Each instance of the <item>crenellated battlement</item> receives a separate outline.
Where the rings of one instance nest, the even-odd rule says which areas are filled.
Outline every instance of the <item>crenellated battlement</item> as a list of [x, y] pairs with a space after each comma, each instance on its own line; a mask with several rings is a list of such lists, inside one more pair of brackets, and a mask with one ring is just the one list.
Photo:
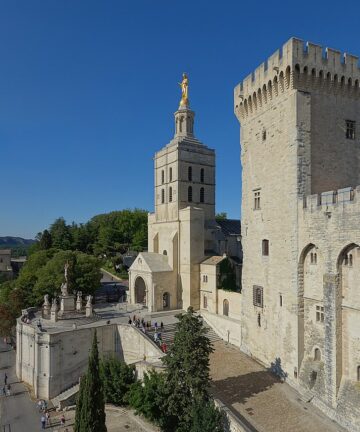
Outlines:
[[342, 206], [347, 205], [360, 204], [360, 185], [355, 188], [349, 187], [337, 190], [324, 192], [319, 194], [315, 194], [307, 196], [300, 200], [304, 211], [312, 212], [319, 211], [331, 212], [331, 209], [336, 207], [340, 205]]
[[234, 88], [234, 110], [239, 120], [247, 117], [269, 103], [282, 93], [293, 88], [306, 91], [324, 91], [336, 93], [342, 93], [347, 96], [354, 97], [360, 97], [359, 84], [360, 78], [359, 57], [309, 42], [304, 43], [301, 39], [292, 38], [279, 49]]

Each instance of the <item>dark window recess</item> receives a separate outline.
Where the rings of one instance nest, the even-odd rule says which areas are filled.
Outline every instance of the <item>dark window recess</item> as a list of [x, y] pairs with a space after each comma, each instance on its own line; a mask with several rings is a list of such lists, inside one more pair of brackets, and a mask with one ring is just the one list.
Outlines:
[[170, 167], [169, 170], [169, 180], [171, 183], [172, 179], [172, 167]]
[[262, 242], [262, 255], [265, 256], [269, 256], [269, 240], [265, 239], [263, 239]]
[[204, 183], [204, 168], [201, 168], [200, 173], [200, 182], [203, 183]]
[[165, 178], [165, 174], [163, 169], [161, 172], [161, 183], [164, 184]]
[[355, 138], [356, 126], [356, 122], [351, 120], [346, 120], [346, 138], [349, 139], [354, 140]]
[[265, 128], [262, 132], [262, 140], [265, 141], [266, 139], [266, 132]]
[[254, 285], [253, 288], [253, 302], [254, 306], [261, 307], [262, 309], [263, 305], [263, 287]]
[[170, 187], [169, 190], [169, 202], [172, 202], [172, 187]]
[[192, 181], [192, 168], [190, 165], [188, 168], [188, 180], [191, 181]]
[[204, 188], [201, 188], [200, 191], [200, 203], [204, 203], [205, 194], [204, 193]]
[[188, 188], [188, 201], [191, 202], [192, 202], [193, 197], [192, 196], [192, 188], [190, 185]]
[[163, 188], [161, 191], [161, 202], [162, 204], [165, 203], [165, 191]]

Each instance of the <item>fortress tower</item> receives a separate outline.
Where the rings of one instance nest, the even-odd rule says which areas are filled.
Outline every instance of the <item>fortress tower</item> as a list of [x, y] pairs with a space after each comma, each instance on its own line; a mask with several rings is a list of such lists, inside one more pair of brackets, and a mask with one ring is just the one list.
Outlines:
[[360, 259], [360, 190], [355, 188], [360, 184], [360, 74], [357, 57], [313, 44], [292, 38], [234, 89], [234, 109], [241, 126], [242, 190], [242, 244], [244, 253], [242, 289], [242, 349], [268, 365], [275, 363], [285, 371], [290, 382], [310, 390], [319, 403], [332, 408], [343, 424], [360, 426], [360, 393], [355, 383], [360, 379], [360, 299], [359, 293]]

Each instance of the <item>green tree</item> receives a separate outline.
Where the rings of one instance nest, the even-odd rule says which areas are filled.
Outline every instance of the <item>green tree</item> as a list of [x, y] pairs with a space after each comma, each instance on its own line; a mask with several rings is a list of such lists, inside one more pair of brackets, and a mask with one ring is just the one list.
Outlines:
[[52, 241], [52, 246], [55, 248], [65, 250], [70, 250], [72, 247], [72, 241], [71, 237], [70, 228], [66, 223], [64, 218], [60, 217], [54, 221], [54, 222], [50, 227], [50, 233]]
[[167, 355], [163, 357], [163, 361], [167, 367], [167, 385], [170, 390], [168, 400], [168, 413], [176, 413], [179, 421], [179, 430], [188, 431], [191, 425], [191, 412], [194, 402], [208, 400], [209, 396], [208, 390], [210, 386], [209, 363], [209, 356], [213, 349], [210, 341], [206, 334], [208, 329], [203, 326], [202, 319], [194, 313], [193, 308], [189, 307], [186, 313], [177, 316], [179, 320], [176, 327], [176, 331], [173, 344], [168, 351]]
[[168, 413], [167, 406], [167, 402], [169, 394], [169, 390], [166, 384], [166, 374], [153, 371], [146, 373], [145, 372], [143, 382], [138, 381], [132, 385], [128, 394], [128, 401], [130, 406], [134, 408], [136, 414], [141, 414], [149, 420], [160, 426], [162, 430], [172, 432], [176, 430], [177, 421], [177, 417], [172, 414]]
[[52, 247], [52, 238], [50, 233], [46, 228], [41, 235], [40, 242], [39, 240], [39, 245], [40, 249], [44, 250], [49, 249]]
[[82, 432], [84, 430], [81, 427], [83, 422], [82, 417], [83, 411], [82, 407], [83, 405], [83, 401], [85, 397], [86, 383], [86, 375], [85, 375], [81, 377], [80, 382], [79, 391], [76, 400], [76, 407], [75, 418], [74, 431], [78, 432]]
[[212, 400], [206, 401], [195, 401], [191, 413], [192, 423], [189, 432], [224, 432], [224, 425], [226, 421], [225, 415], [217, 408]]
[[99, 358], [96, 330], [95, 329], [85, 381], [80, 392], [79, 393], [75, 425], [74, 432], [106, 432], [107, 430], [105, 422], [106, 417], [105, 412], [105, 405], [103, 384], [100, 373]]
[[96, 289], [100, 286], [101, 275], [100, 268], [100, 261], [96, 258], [85, 254], [81, 252], [67, 251], [58, 251], [50, 260], [35, 273], [34, 278], [36, 281], [33, 286], [32, 297], [33, 302], [37, 304], [42, 301], [44, 295], [47, 294], [53, 295], [59, 291], [62, 283], [64, 282], [64, 264], [69, 261], [70, 267], [68, 274], [69, 280], [68, 288], [70, 292], [75, 291], [81, 291], [85, 294], [93, 294]]
[[215, 219], [218, 220], [223, 220], [227, 219], [227, 213], [225, 212], [221, 212], [219, 214], [218, 212], [215, 216]]
[[130, 387], [135, 381], [135, 368], [133, 365], [129, 365], [115, 358], [111, 357], [101, 361], [100, 365], [101, 375], [103, 382], [106, 402], [121, 406], [128, 404], [127, 397]]

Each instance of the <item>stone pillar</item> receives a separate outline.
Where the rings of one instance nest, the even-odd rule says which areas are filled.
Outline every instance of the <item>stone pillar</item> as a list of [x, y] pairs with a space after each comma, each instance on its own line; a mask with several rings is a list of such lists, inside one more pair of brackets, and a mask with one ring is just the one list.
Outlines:
[[324, 344], [325, 348], [324, 357], [325, 385], [325, 397], [327, 401], [331, 406], [336, 407], [336, 401], [337, 391], [340, 384], [342, 369], [341, 361], [342, 357], [342, 338], [341, 293], [338, 274], [324, 274], [324, 301], [325, 323], [325, 339]]
[[50, 317], [50, 320], [54, 322], [56, 322], [58, 319], [58, 310], [57, 301], [55, 297], [52, 302]]
[[86, 311], [86, 317], [92, 317], [93, 315], [92, 297], [90, 294], [87, 298]]
[[20, 381], [22, 381], [22, 343], [23, 331], [22, 333], [23, 324], [18, 322], [16, 328], [16, 374]]
[[49, 299], [49, 297], [47, 293], [44, 297], [43, 310], [43, 318], [44, 318], [48, 319], [50, 316], [50, 308], [51, 310]]
[[80, 291], [78, 291], [77, 296], [76, 306], [76, 310], [79, 312], [81, 312], [82, 308], [82, 292]]

